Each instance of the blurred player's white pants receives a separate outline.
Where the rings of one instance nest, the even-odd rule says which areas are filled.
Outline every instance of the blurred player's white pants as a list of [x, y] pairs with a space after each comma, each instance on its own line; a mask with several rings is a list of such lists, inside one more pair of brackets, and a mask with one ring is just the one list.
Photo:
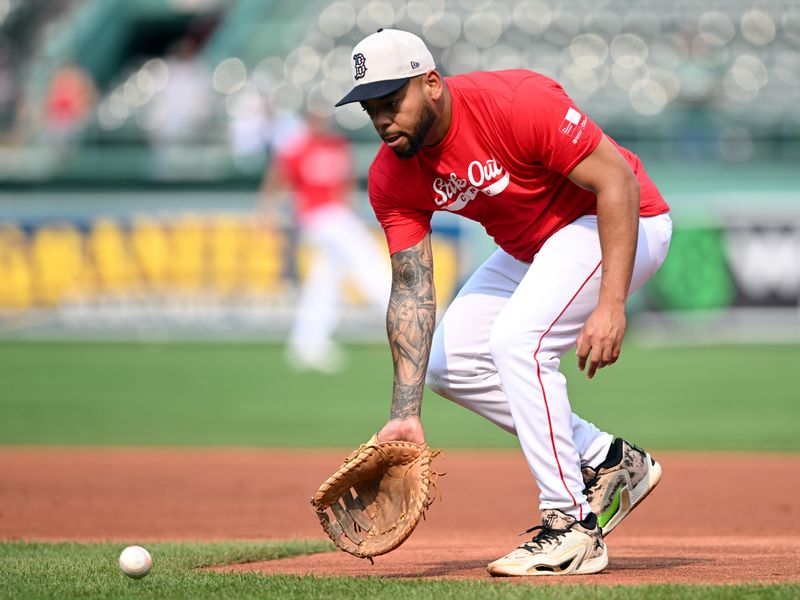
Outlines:
[[[556, 508], [582, 519], [590, 511], [584, 494], [581, 466], [596, 466], [604, 460], [613, 437], [571, 412], [565, 377], [559, 372], [560, 356], [575, 344], [578, 334], [598, 302], [601, 273], [601, 255], [596, 216], [584, 216], [550, 237], [530, 264], [517, 260], [499, 249], [481, 265], [452, 302], [434, 334], [427, 383], [437, 393], [477, 413], [517, 436], [540, 490], [540, 509]], [[665, 259], [673, 228], [669, 215], [641, 218], [631, 289], [632, 293], [655, 273]]]
[[314, 368], [325, 371], [336, 371], [338, 359], [332, 337], [340, 316], [342, 282], [346, 277], [355, 284], [375, 310], [384, 316], [388, 305], [391, 283], [391, 274], [384, 257], [385, 253], [375, 238], [351, 210], [343, 205], [329, 205], [315, 211], [304, 220], [301, 226], [302, 241], [313, 248], [315, 257], [303, 284], [294, 324], [288, 339], [288, 350], [293, 360], [301, 367]]

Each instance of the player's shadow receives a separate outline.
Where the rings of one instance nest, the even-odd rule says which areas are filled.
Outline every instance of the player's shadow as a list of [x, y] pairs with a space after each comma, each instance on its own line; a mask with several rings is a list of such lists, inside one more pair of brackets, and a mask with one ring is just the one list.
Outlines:
[[406, 573], [396, 573], [389, 575], [382, 575], [382, 577], [393, 578], [434, 578], [460, 576], [464, 576], [473, 577], [481, 572], [485, 573], [486, 565], [491, 561], [471, 559], [473, 560], [454, 560], [441, 562], [429, 565], [424, 569]]
[[[452, 560], [430, 565], [425, 569], [406, 573], [395, 573], [380, 576], [392, 579], [422, 578], [463, 577], [480, 577], [486, 575], [486, 566], [490, 560], [472, 560]], [[653, 556], [649, 557], [625, 557], [611, 559], [605, 573], [609, 574], [627, 571], [656, 570], [666, 570], [695, 565], [715, 562], [711, 559], [705, 558], [692, 558], [668, 556]]]
[[693, 558], [669, 556], [644, 556], [640, 557], [617, 557], [609, 559], [608, 571], [639, 570], [671, 569], [682, 567], [714, 562], [713, 559], [705, 558]]

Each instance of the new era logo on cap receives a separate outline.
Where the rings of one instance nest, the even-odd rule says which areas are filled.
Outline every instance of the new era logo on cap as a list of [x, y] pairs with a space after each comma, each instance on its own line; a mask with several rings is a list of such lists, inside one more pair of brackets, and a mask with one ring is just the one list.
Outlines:
[[393, 92], [403, 86], [408, 79], [425, 73], [436, 68], [433, 57], [421, 38], [408, 32], [392, 29], [382, 29], [359, 42], [352, 51], [352, 75], [355, 86], [336, 106], [379, 97]]

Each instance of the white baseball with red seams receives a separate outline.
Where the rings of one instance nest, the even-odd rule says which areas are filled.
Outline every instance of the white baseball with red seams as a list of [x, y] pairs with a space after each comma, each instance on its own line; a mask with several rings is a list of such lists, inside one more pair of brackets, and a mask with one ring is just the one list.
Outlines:
[[152, 558], [149, 552], [144, 548], [140, 546], [127, 546], [121, 553], [118, 560], [118, 564], [123, 573], [132, 578], [137, 579], [144, 577], [150, 572], [153, 564]]

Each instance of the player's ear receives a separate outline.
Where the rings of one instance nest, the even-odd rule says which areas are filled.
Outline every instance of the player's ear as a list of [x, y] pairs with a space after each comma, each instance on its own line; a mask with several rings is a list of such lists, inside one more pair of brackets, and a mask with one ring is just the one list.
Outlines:
[[426, 87], [429, 96], [435, 103], [444, 95], [444, 82], [439, 72], [434, 69], [422, 76], [424, 86]]

